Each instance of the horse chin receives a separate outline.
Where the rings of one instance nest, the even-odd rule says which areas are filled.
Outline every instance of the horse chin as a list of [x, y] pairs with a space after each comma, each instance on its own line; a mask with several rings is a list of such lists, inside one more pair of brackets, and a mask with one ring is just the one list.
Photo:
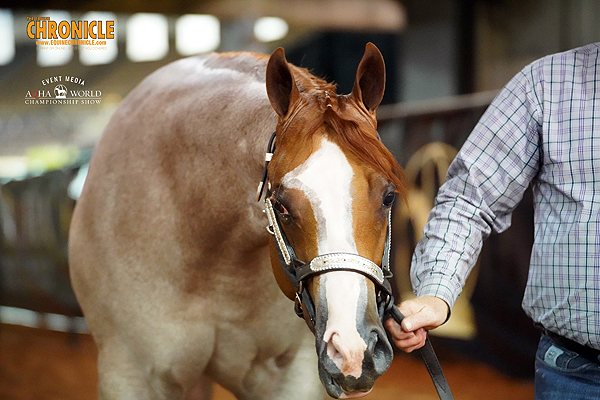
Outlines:
[[[329, 396], [333, 398], [345, 399], [356, 398], [364, 397], [372, 391], [373, 385], [369, 388], [361, 388], [360, 390], [354, 389], [344, 389], [340, 383], [339, 379], [335, 379], [332, 375], [322, 369], [321, 365], [319, 365], [319, 373], [322, 382]], [[357, 380], [355, 378], [351, 377], [352, 382]]]
[[370, 390], [369, 390], [365, 392], [359, 392], [347, 393], [343, 393], [339, 398], [343, 399], [356, 398], [360, 398], [365, 396], [369, 394], [372, 390], [371, 388]]

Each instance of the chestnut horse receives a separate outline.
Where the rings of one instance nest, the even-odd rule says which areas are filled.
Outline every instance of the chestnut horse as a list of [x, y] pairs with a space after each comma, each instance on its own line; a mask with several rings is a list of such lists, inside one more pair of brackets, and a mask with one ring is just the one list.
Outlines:
[[319, 399], [327, 393], [334, 398], [360, 397], [370, 391], [376, 379], [388, 368], [394, 356], [380, 319], [374, 279], [345, 267], [308, 277], [305, 287], [314, 305], [313, 335], [291, 307], [296, 290], [280, 266], [276, 246], [266, 229], [265, 205], [256, 201], [256, 186], [263, 172], [265, 148], [274, 129], [276, 148], [268, 170], [268, 201], [298, 259], [308, 261], [334, 252], [360, 258], [379, 268], [386, 243], [387, 217], [396, 192], [403, 191], [400, 167], [377, 138], [375, 111], [383, 96], [385, 77], [383, 57], [373, 44], [367, 45], [351, 95], [336, 95], [334, 86], [287, 62], [282, 48], [268, 56], [248, 52], [217, 54], [181, 59], [148, 76], [128, 95], [110, 121], [94, 153], [87, 180], [75, 210], [70, 231], [70, 263], [72, 283], [98, 347], [99, 399], [209, 399], [212, 382], [219, 383], [240, 399]]

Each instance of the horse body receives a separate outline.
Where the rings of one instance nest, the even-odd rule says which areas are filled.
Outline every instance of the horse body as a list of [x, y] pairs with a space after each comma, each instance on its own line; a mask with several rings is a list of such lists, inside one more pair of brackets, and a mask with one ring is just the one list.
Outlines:
[[[174, 398], [173, 393], [187, 393], [205, 372], [241, 398], [281, 398], [280, 390], [289, 398], [317, 398], [323, 393], [315, 369], [314, 339], [302, 321], [291, 312], [290, 302], [277, 287], [270, 268], [264, 215], [254, 196], [258, 177], [262, 174], [264, 148], [277, 120], [267, 98], [264, 83], [265, 56], [243, 54], [220, 56], [214, 55], [185, 59], [161, 69], [146, 79], [126, 98], [108, 126], [98, 146], [71, 226], [70, 257], [73, 284], [99, 348], [100, 398]], [[300, 392], [284, 386], [302, 384]], [[293, 368], [295, 376], [287, 376]]]
[[[377, 137], [375, 111], [383, 96], [385, 69], [381, 53], [370, 43], [358, 68], [354, 89], [350, 95], [337, 95], [333, 86], [288, 63], [281, 48], [269, 57], [253, 53], [214, 54], [180, 60], [154, 72], [128, 95], [109, 123], [96, 150], [71, 224], [69, 252], [72, 282], [99, 349], [99, 394], [101, 399], [209, 399], [212, 380], [218, 382], [241, 399], [319, 399], [326, 393], [335, 398], [363, 397], [390, 364], [394, 353], [382, 327], [383, 301], [382, 255], [387, 242], [388, 218], [395, 193], [403, 191], [400, 167]], [[266, 206], [269, 220], [263, 215], [263, 204], [257, 203], [255, 187], [263, 173], [265, 144], [276, 129], [276, 147], [269, 165]], [[280, 247], [267, 234], [267, 221], [270, 233], [286, 237], [298, 258], [291, 264], [280, 264]], [[303, 297], [297, 304], [315, 336], [292, 311], [288, 298]], [[289, 267], [309, 271], [297, 283], [290, 274]]]

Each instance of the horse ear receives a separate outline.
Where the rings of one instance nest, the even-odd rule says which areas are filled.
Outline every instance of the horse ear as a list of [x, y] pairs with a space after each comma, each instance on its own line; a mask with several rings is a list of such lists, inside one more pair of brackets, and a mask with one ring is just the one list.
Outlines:
[[373, 43], [369, 42], [366, 46], [364, 55], [357, 69], [356, 78], [353, 89], [352, 94], [355, 99], [362, 101], [368, 111], [374, 111], [379, 105], [383, 98], [385, 87], [385, 65], [383, 57], [379, 50]]
[[268, 97], [274, 109], [280, 117], [284, 117], [287, 113], [293, 103], [299, 97], [299, 91], [295, 83], [294, 78], [286, 59], [284, 49], [281, 47], [275, 50], [271, 55], [268, 62], [266, 72], [266, 86]]

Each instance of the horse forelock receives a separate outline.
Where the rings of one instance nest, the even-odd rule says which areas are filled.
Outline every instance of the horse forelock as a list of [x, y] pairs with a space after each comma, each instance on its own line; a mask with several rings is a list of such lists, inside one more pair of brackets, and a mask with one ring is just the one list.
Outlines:
[[381, 174], [396, 187], [396, 191], [400, 194], [402, 198], [405, 198], [406, 186], [404, 174], [402, 169], [395, 158], [379, 139], [376, 131], [374, 127], [370, 127], [355, 120], [350, 119], [346, 119], [339, 113], [332, 110], [327, 110], [324, 114], [324, 123], [331, 127], [331, 139], [339, 145], [343, 150], [347, 151], [359, 160], [376, 171]]

